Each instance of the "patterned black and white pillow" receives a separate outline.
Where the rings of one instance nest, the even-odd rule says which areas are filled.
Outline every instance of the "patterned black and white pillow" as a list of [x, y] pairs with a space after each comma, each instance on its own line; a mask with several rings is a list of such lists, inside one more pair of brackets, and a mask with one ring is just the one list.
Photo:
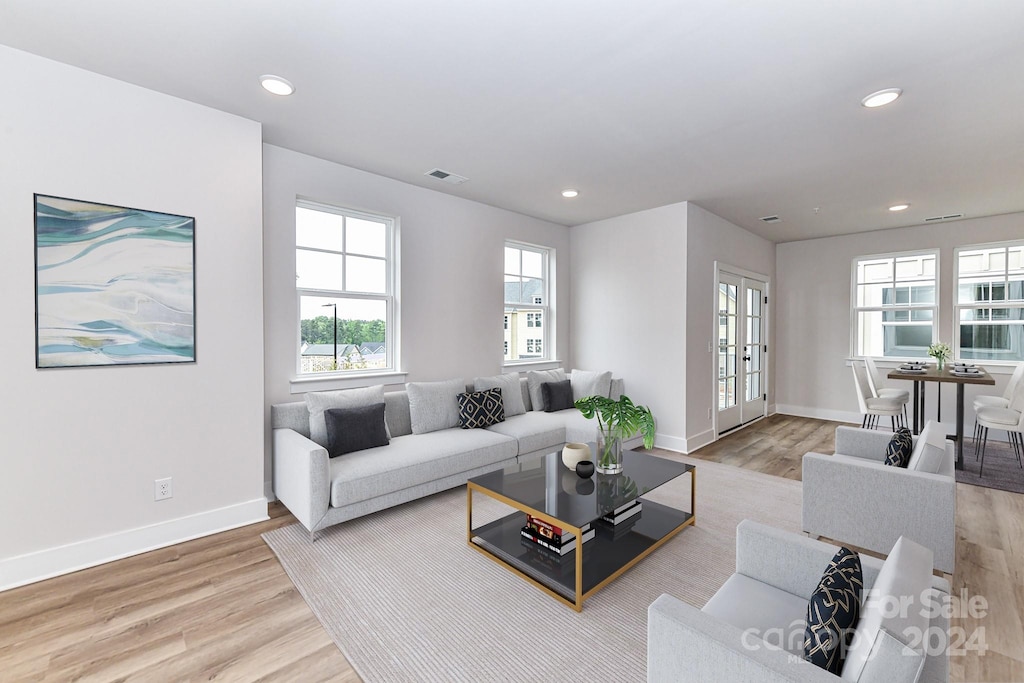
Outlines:
[[458, 395], [459, 425], [463, 429], [480, 428], [503, 422], [505, 418], [501, 389], [496, 388], [476, 392], [462, 393]]
[[911, 433], [909, 429], [904, 427], [898, 429], [893, 435], [888, 444], [886, 450], [885, 464], [891, 466], [907, 468], [913, 449], [913, 441]]
[[804, 646], [804, 659], [838, 676], [842, 669], [845, 655], [853, 636], [860, 614], [861, 596], [863, 589], [863, 576], [859, 555], [843, 546], [832, 558], [808, 604]]

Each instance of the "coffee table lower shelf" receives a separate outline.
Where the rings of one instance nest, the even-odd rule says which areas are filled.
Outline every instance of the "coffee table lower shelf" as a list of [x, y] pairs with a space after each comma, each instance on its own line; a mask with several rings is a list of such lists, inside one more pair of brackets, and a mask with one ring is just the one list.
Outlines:
[[686, 527], [696, 522], [693, 514], [642, 498], [643, 509], [635, 521], [629, 520], [616, 528], [599, 521], [593, 524], [596, 530], [595, 538], [583, 544], [582, 595], [576, 596], [576, 549], [561, 556], [554, 552], [538, 546], [523, 538], [520, 533], [525, 521], [525, 514], [517, 511], [473, 530], [470, 545], [545, 589], [555, 597], [580, 611], [584, 600], [612, 581]]

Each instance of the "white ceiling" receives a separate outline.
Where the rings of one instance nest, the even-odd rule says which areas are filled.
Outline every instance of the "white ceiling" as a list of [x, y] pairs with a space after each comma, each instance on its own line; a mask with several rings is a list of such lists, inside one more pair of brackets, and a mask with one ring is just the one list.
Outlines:
[[[687, 199], [774, 242], [918, 224], [927, 217], [960, 213], [969, 218], [1024, 210], [1024, 3], [1019, 0], [648, 0], [435, 0], [292, 0], [3, 0], [0, 4], [0, 43], [263, 122], [265, 141], [357, 168], [571, 226]], [[902, 87], [905, 96], [889, 107], [871, 110], [859, 106], [862, 96], [886, 87]], [[289, 99], [268, 95], [257, 84], [263, 73], [282, 74], [298, 87]], [[422, 175], [436, 167], [471, 178], [454, 187]], [[894, 215], [886, 206], [909, 201], [911, 209]], [[559, 192], [572, 186], [580, 197], [566, 201]], [[758, 219], [774, 213], [782, 222], [767, 226]]]

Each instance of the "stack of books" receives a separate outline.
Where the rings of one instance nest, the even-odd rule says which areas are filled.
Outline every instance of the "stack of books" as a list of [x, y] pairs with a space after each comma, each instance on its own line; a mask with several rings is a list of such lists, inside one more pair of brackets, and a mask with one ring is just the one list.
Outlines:
[[605, 522], [617, 526], [639, 514], [642, 509], [641, 501], [638, 498], [628, 503], [615, 509], [610, 513], [600, 518]]
[[[575, 535], [532, 515], [527, 515], [526, 524], [521, 531], [521, 536], [535, 545], [552, 551], [563, 556], [575, 548]], [[594, 538], [595, 532], [589, 523], [582, 527], [582, 540], [584, 544]]]

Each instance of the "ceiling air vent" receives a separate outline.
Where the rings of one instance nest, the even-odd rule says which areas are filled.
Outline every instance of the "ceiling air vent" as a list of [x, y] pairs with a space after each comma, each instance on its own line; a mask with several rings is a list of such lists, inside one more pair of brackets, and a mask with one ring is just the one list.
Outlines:
[[955, 214], [926, 218], [924, 222], [932, 222], [950, 220], [956, 219], [963, 218], [963, 213], [959, 214]]
[[766, 216], [758, 219], [766, 223], [776, 223], [781, 221], [780, 217], [776, 215]]
[[432, 177], [454, 185], [459, 185], [469, 180], [468, 178], [442, 170], [443, 169], [435, 168], [423, 174]]

